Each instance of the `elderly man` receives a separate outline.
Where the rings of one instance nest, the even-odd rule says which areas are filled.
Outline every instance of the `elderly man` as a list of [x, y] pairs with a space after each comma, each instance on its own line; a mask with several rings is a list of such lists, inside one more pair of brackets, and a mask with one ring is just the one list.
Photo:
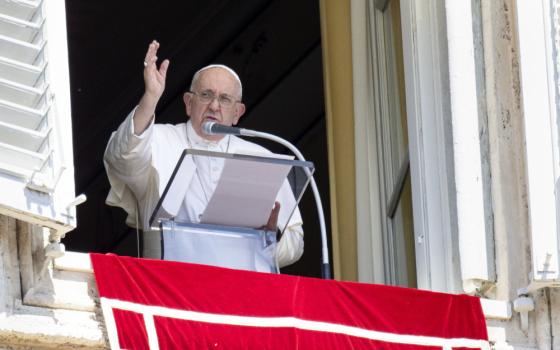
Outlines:
[[[208, 135], [202, 131], [202, 122], [211, 121], [228, 126], [236, 125], [245, 111], [245, 105], [241, 102], [242, 92], [241, 81], [234, 71], [224, 65], [212, 65], [202, 68], [194, 75], [189, 92], [183, 96], [188, 122], [175, 125], [154, 124], [155, 108], [164, 91], [166, 74], [170, 61], [164, 60], [158, 68], [156, 64], [159, 43], [154, 41], [149, 45], [144, 62], [144, 75], [145, 91], [138, 105], [112, 135], [106, 149], [104, 161], [111, 187], [106, 204], [123, 207], [128, 213], [127, 224], [149, 230], [148, 220], [160, 197], [183, 150], [189, 148], [228, 153], [271, 153], [262, 147], [234, 136]], [[204, 157], [193, 157], [191, 164], [195, 169], [196, 175], [191, 177], [185, 197], [176, 215], [177, 220], [197, 222], [215, 188], [224, 163], [217, 159]], [[288, 223], [288, 203], [294, 199], [286, 183], [281, 189], [267, 225], [270, 230], [289, 225], [277, 244], [276, 253], [279, 266], [286, 266], [298, 260], [303, 252], [303, 234], [301, 217], [297, 209]], [[162, 253], [159, 234], [145, 232], [143, 257], [160, 258]]]

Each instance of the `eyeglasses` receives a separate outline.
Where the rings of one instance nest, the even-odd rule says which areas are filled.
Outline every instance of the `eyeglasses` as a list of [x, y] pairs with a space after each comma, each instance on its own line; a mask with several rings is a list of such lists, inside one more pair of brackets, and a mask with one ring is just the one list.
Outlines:
[[188, 91], [198, 97], [199, 101], [203, 104], [211, 104], [216, 98], [221, 108], [231, 108], [236, 103], [241, 101], [235, 99], [233, 96], [226, 94], [221, 94], [216, 96], [214, 92], [210, 90], [205, 90], [201, 92]]

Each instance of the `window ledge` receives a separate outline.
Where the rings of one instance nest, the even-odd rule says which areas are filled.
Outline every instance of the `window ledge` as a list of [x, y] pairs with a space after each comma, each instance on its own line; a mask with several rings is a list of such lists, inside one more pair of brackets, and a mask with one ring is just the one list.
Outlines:
[[508, 301], [496, 300], [480, 298], [481, 305], [482, 307], [483, 313], [486, 319], [503, 320], [507, 320], [511, 319], [512, 315], [512, 310], [511, 303]]
[[23, 346], [53, 348], [60, 346], [65, 347], [70, 346], [74, 348], [93, 349], [107, 348], [101, 324], [96, 320], [99, 316], [92, 312], [66, 310], [48, 309], [24, 305], [16, 301], [15, 309], [13, 314], [0, 316], [0, 343]]

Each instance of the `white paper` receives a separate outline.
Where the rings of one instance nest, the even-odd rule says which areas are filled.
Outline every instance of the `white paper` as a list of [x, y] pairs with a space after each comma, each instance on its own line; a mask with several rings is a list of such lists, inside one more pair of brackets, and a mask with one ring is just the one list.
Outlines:
[[229, 226], [257, 228], [263, 227], [267, 223], [277, 195], [292, 166], [284, 164], [270, 163], [236, 159], [225, 159], [223, 170], [220, 179], [212, 196], [201, 218], [201, 223]]

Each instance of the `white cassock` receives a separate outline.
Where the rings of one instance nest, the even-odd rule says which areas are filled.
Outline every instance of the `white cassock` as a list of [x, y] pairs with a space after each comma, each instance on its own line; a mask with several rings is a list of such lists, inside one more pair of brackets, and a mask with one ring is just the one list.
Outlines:
[[[227, 136], [216, 142], [207, 141], [196, 134], [190, 122], [174, 125], [153, 123], [140, 135], [134, 135], [133, 117], [134, 109], [111, 136], [104, 155], [104, 163], [111, 186], [106, 204], [121, 207], [128, 213], [127, 224], [134, 227], [138, 219], [140, 228], [146, 231], [150, 231], [149, 218], [161, 196], [179, 158], [185, 148], [190, 148], [218, 152], [249, 154], [260, 153], [264, 155], [271, 153], [263, 147], [234, 136]], [[188, 156], [184, 161], [191, 162], [193, 168], [185, 193], [175, 194], [184, 198], [170, 213], [177, 221], [198, 222], [216, 186], [223, 167], [223, 160], [213, 158]], [[278, 221], [279, 228], [287, 227], [276, 247], [276, 256], [280, 267], [288, 265], [298, 260], [303, 252], [303, 232], [301, 215], [297, 208], [287, 223], [294, 198], [289, 185], [286, 181], [279, 191], [277, 198], [281, 205]], [[144, 234], [144, 257], [161, 258], [161, 244], [159, 234]]]

